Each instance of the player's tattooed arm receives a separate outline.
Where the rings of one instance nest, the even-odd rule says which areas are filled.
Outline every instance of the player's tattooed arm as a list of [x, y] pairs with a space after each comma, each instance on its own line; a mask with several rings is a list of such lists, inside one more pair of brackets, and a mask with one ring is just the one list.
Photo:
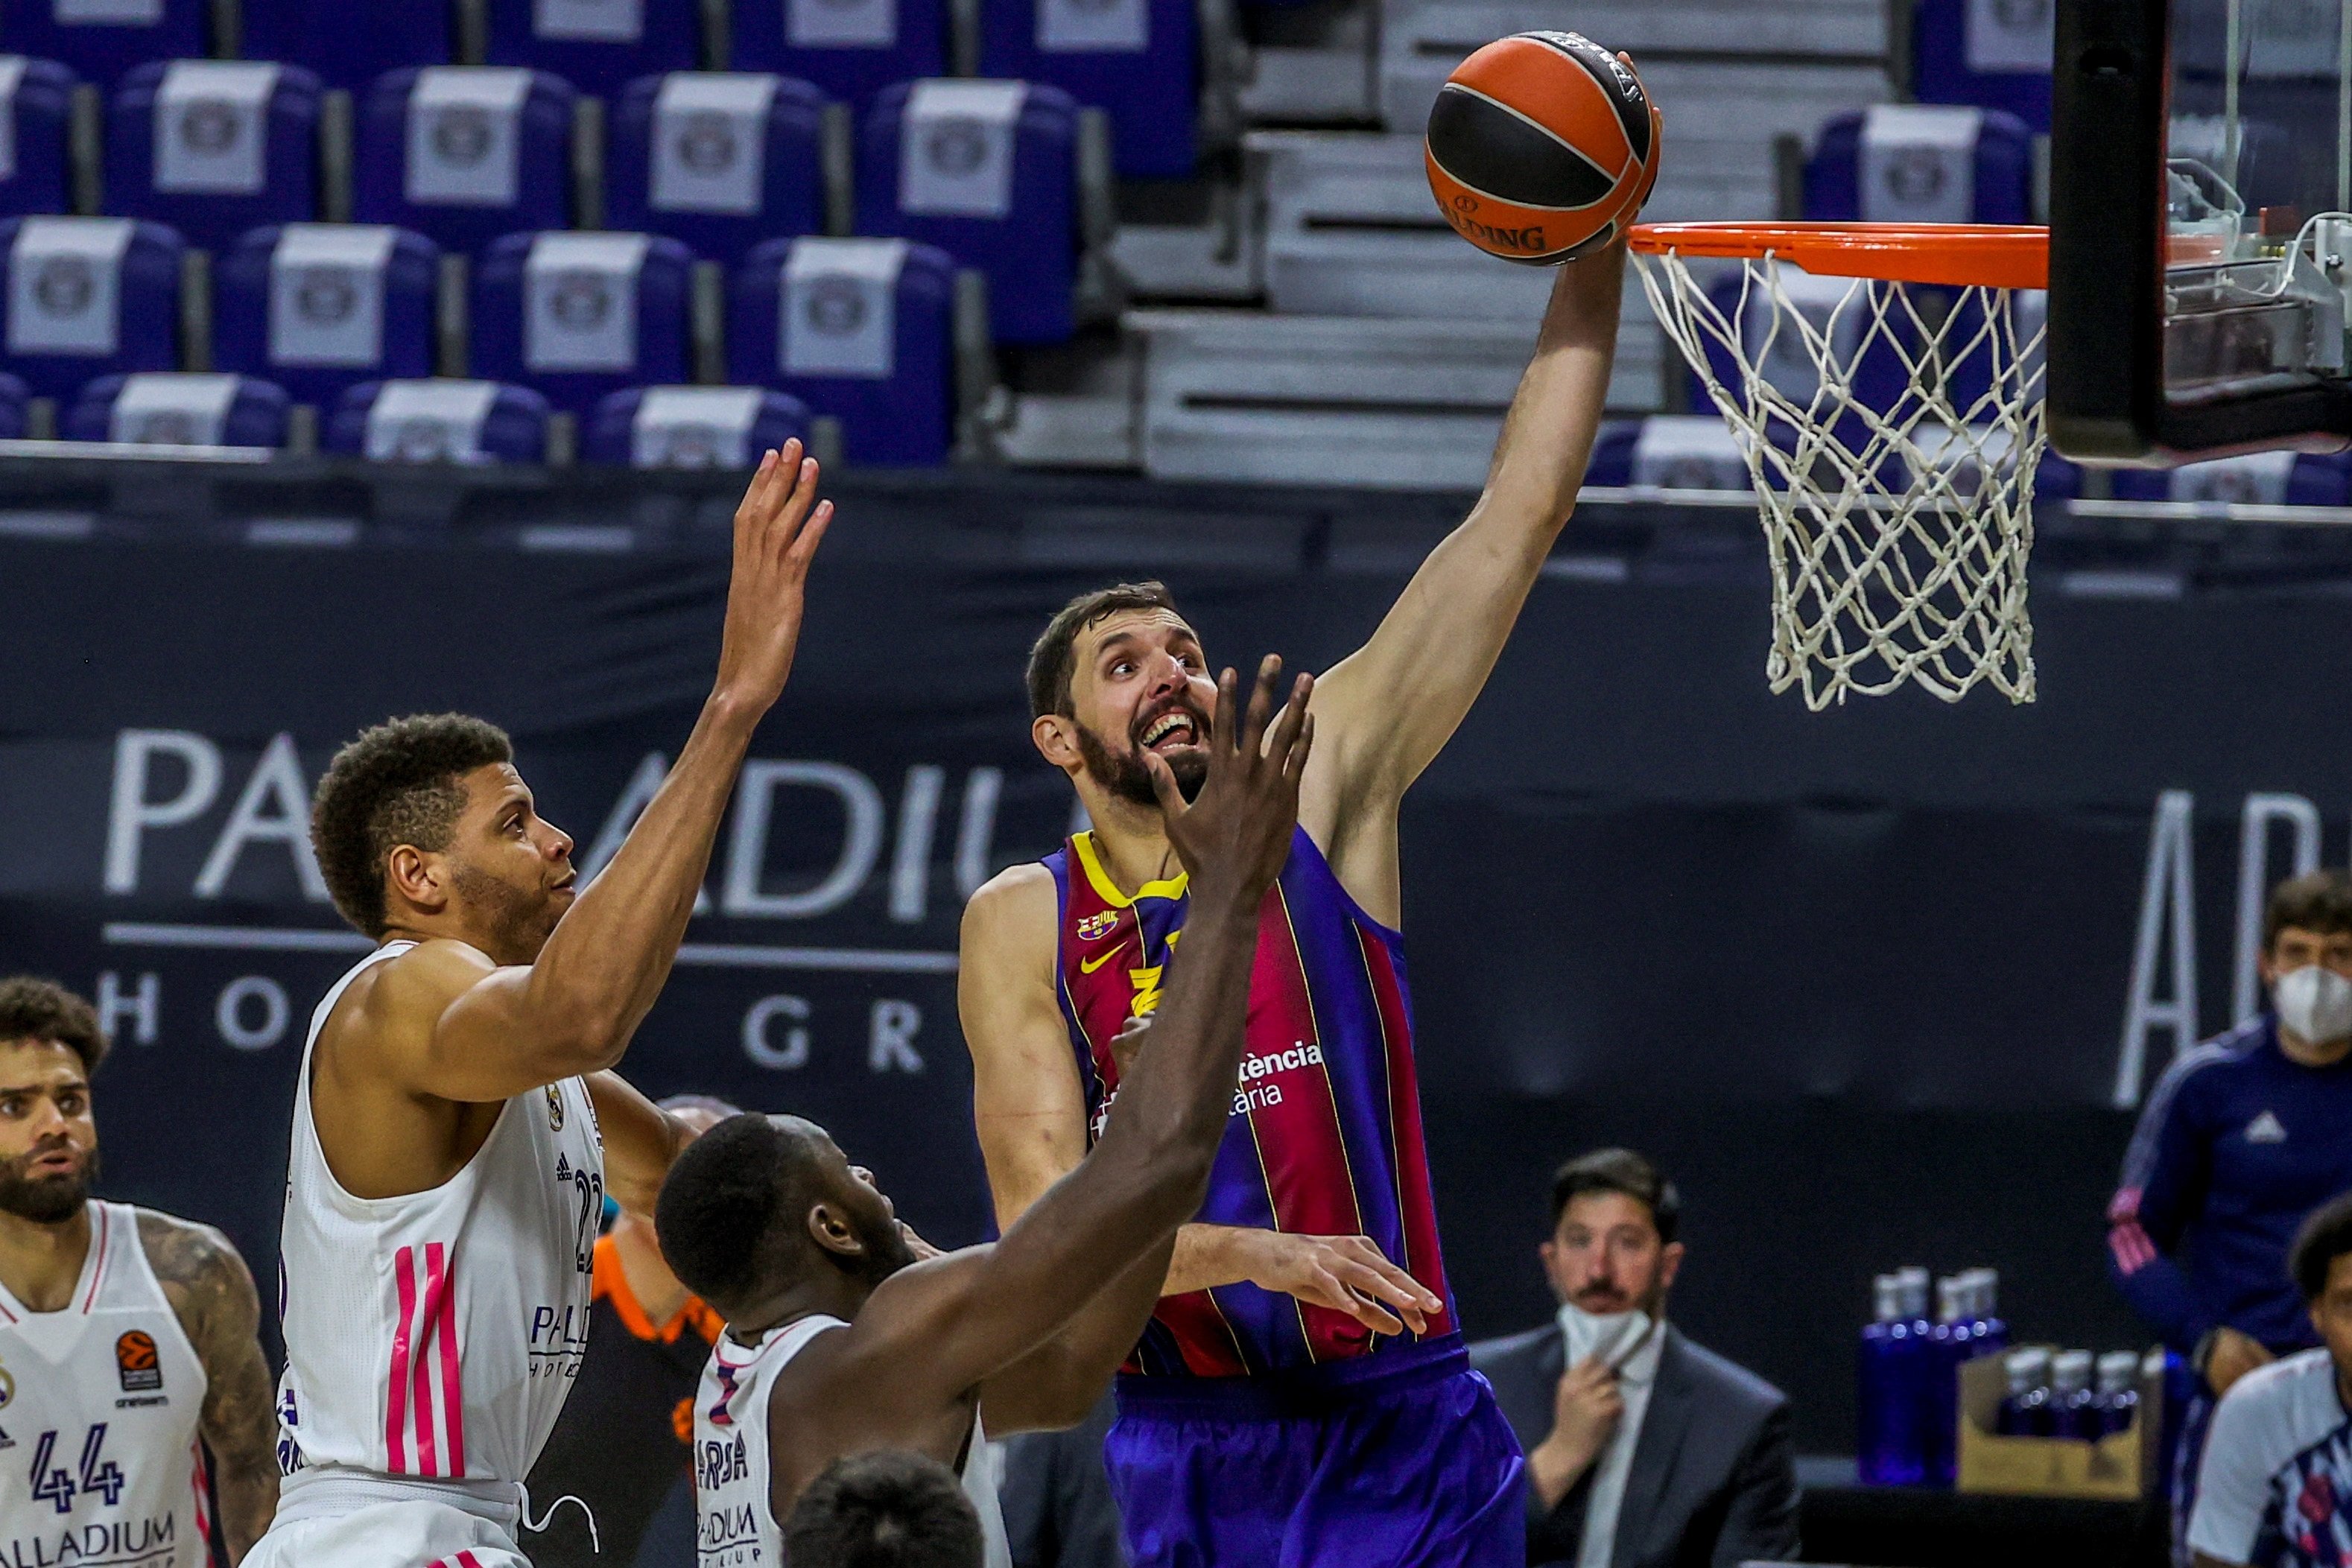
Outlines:
[[213, 1461], [223, 1536], [231, 1565], [238, 1563], [268, 1528], [277, 1505], [279, 1475], [274, 1450], [276, 1429], [273, 1386], [257, 1339], [260, 1304], [251, 1274], [233, 1244], [215, 1228], [142, 1209], [138, 1220], [143, 1249], [205, 1370], [208, 1384], [199, 1427]]

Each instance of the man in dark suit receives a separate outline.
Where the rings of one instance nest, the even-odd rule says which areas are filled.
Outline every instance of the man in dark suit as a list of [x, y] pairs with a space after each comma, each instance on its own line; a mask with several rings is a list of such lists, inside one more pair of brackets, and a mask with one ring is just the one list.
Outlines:
[[1572, 1568], [1731, 1568], [1747, 1560], [1792, 1558], [1797, 1554], [1796, 1491], [1787, 1398], [1765, 1381], [1691, 1342], [1664, 1322], [1665, 1299], [1683, 1258], [1677, 1193], [1647, 1159], [1626, 1149], [1605, 1149], [1570, 1161], [1554, 1176], [1552, 1235], [1538, 1251], [1561, 1309], [1555, 1323], [1471, 1347], [1473, 1365], [1486, 1376], [1528, 1454], [1528, 1562]]

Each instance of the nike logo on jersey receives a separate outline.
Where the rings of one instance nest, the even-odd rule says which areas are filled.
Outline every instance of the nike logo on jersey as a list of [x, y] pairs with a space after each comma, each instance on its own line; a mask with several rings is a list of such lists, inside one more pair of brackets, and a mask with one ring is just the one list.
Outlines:
[[2256, 1144], [2278, 1144], [2287, 1141], [2287, 1131], [2273, 1112], [2266, 1110], [2246, 1127], [2244, 1135], [2247, 1142]]
[[1122, 942], [1119, 946], [1092, 958], [1082, 958], [1079, 963], [1082, 974], [1092, 975], [1122, 952], [1126, 945]]

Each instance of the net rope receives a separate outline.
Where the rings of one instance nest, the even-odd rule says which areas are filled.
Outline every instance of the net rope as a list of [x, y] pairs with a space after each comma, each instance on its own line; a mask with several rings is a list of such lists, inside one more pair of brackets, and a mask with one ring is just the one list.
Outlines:
[[[1760, 505], [1772, 585], [1772, 640], [1766, 674], [1775, 694], [1797, 685], [1814, 711], [1855, 694], [1881, 695], [1909, 681], [1950, 702], [1984, 682], [2019, 704], [2035, 696], [2027, 582], [2035, 471], [2045, 444], [2040, 323], [2021, 336], [2015, 295], [1999, 287], [1933, 288], [1855, 278], [1828, 311], [1791, 298], [1790, 281], [1811, 277], [1769, 255], [1744, 262], [1728, 311], [1679, 252], [1636, 256], [1653, 309], [1733, 430]], [[1868, 398], [1855, 385], [1866, 370], [1885, 384]]]

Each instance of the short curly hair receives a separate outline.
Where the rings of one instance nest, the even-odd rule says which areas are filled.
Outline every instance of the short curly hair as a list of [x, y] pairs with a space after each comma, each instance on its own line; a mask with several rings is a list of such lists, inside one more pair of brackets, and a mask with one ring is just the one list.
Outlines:
[[984, 1561], [983, 1539], [976, 1512], [954, 1472], [934, 1459], [908, 1451], [882, 1450], [844, 1457], [832, 1462], [803, 1493], [782, 1528], [786, 1560], [813, 1568], [979, 1568]]
[[80, 1059], [85, 1073], [94, 1072], [108, 1051], [110, 1043], [89, 1002], [53, 981], [26, 975], [0, 979], [0, 1041], [35, 1040], [58, 1043], [73, 1051]]
[[670, 1270], [688, 1289], [721, 1312], [744, 1302], [761, 1283], [762, 1270], [773, 1258], [776, 1234], [787, 1216], [805, 1213], [819, 1193], [818, 1176], [807, 1143], [760, 1114], [747, 1113], [717, 1124], [687, 1147], [672, 1166], [658, 1193], [655, 1217], [658, 1243]]
[[363, 731], [334, 756], [313, 797], [311, 839], [320, 872], [337, 908], [348, 922], [373, 939], [387, 929], [386, 857], [401, 843], [429, 852], [445, 850], [465, 803], [461, 776], [481, 767], [512, 762], [512, 745], [505, 731], [483, 719], [454, 713], [398, 717]]

